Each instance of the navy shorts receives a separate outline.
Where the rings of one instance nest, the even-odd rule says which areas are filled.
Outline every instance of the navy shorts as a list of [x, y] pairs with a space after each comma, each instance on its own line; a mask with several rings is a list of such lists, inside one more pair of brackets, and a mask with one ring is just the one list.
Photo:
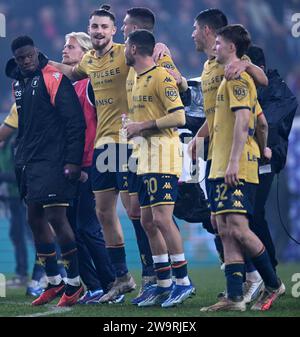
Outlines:
[[141, 208], [157, 206], [158, 205], [170, 205], [175, 204], [177, 198], [178, 184], [178, 178], [176, 175], [160, 174], [151, 173], [140, 176], [142, 180], [138, 190], [139, 197], [139, 201]]
[[210, 180], [210, 192], [211, 212], [216, 215], [220, 214], [229, 213], [239, 213], [247, 215], [252, 216], [254, 211], [255, 199], [257, 184], [249, 183], [244, 181], [240, 181], [239, 185], [234, 187], [229, 187], [223, 179]]
[[63, 206], [67, 207], [72, 203], [78, 192], [78, 181], [72, 181], [66, 178], [64, 174], [64, 167], [63, 163], [44, 161], [32, 163], [27, 164], [25, 168], [16, 167], [16, 177], [21, 196], [27, 203], [36, 203], [40, 204], [44, 207]]
[[91, 174], [92, 182], [92, 187], [94, 192], [101, 192], [113, 190], [118, 190], [121, 192], [128, 192], [128, 158], [130, 157], [132, 149], [126, 144], [115, 144], [106, 144], [101, 148], [94, 150], [92, 170]]

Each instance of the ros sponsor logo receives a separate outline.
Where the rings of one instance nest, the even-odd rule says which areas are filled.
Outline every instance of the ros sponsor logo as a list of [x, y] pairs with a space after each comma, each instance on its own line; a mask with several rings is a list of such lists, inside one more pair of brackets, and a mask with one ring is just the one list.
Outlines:
[[2, 297], [6, 297], [6, 280], [5, 275], [0, 273], [0, 298]]
[[291, 32], [293, 37], [298, 38], [300, 37], [300, 13], [295, 13], [293, 14], [291, 19], [293, 23], [295, 23], [292, 27], [292, 28]]
[[291, 281], [294, 283], [291, 289], [292, 296], [296, 298], [299, 298], [300, 296], [300, 273], [296, 273], [292, 275]]
[[0, 37], [6, 37], [6, 19], [4, 14], [0, 13]]

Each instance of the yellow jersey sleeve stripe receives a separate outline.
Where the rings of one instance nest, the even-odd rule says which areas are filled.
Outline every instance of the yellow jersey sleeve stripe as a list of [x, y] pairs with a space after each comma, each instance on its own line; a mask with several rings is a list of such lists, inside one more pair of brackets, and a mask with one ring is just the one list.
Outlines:
[[230, 109], [234, 112], [238, 110], [245, 109], [247, 109], [251, 111], [251, 108], [248, 106], [236, 106], [238, 107], [233, 107]]
[[173, 108], [169, 110], [168, 109], [168, 113], [172, 113], [179, 110], [183, 110], [185, 108], [182, 106], [174, 108]]

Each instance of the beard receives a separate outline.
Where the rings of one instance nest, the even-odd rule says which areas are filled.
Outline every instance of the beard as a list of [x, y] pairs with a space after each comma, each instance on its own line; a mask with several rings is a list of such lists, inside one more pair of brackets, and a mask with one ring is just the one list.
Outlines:
[[126, 65], [128, 65], [130, 67], [134, 66], [135, 62], [134, 58], [132, 56], [128, 55], [126, 55]]
[[105, 38], [101, 39], [100, 40], [94, 37], [91, 40], [93, 48], [98, 51], [100, 51], [106, 48], [107, 46], [110, 42], [110, 40], [106, 40]]

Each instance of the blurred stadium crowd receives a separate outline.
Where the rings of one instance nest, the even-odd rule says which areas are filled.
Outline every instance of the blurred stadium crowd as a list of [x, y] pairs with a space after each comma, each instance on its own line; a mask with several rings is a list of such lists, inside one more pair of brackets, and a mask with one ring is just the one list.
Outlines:
[[[126, 10], [131, 7], [142, 6], [150, 7], [157, 14], [157, 27], [155, 32], [157, 40], [166, 43], [170, 48], [177, 66], [186, 78], [198, 76], [202, 69], [203, 59], [199, 60], [199, 55], [195, 50], [191, 36], [194, 19], [197, 13], [206, 8], [220, 8], [228, 16], [230, 23], [241, 23], [250, 31], [254, 43], [264, 48], [270, 68], [277, 68], [292, 90], [299, 95], [300, 91], [300, 65], [299, 61], [300, 49], [300, 38], [293, 37], [291, 32], [293, 24], [292, 15], [300, 11], [300, 0], [253, 0], [247, 1], [239, 0], [152, 0], [151, 2], [144, 0], [109, 0], [103, 1], [110, 4], [117, 17], [118, 34], [115, 40], [119, 42], [124, 42], [120, 29]], [[53, 60], [60, 60], [61, 54], [61, 47], [64, 43], [64, 35], [70, 31], [86, 31], [89, 14], [96, 8], [100, 6], [101, 2], [93, 0], [51, 0], [29, 0], [25, 3], [21, 0], [1, 1], [0, 2], [0, 12], [6, 16], [7, 26], [7, 39], [0, 39], [1, 51], [0, 66], [2, 70], [0, 85], [0, 121], [8, 113], [11, 103], [10, 81], [4, 75], [5, 62], [12, 56], [9, 46], [12, 39], [21, 34], [26, 34], [31, 36], [39, 47]]]

